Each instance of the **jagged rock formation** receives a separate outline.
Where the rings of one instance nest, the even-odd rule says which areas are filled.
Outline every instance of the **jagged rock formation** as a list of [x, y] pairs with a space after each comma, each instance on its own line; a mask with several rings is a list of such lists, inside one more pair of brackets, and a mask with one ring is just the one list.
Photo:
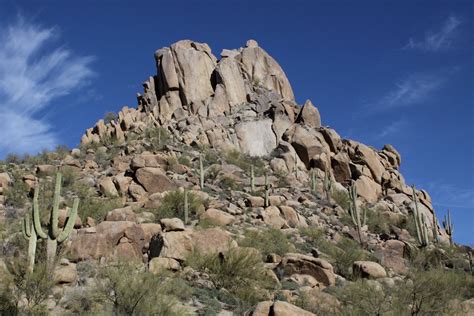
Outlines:
[[[208, 45], [185, 40], [155, 51], [157, 74], [144, 82], [144, 95], [138, 94], [138, 109], [124, 107], [119, 113], [117, 122], [106, 124], [101, 120], [82, 137], [81, 143], [102, 142], [107, 138], [114, 138], [122, 144], [134, 133], [142, 133], [149, 124], [163, 126], [173, 134], [175, 139], [188, 145], [207, 146], [223, 150], [235, 149], [253, 156], [273, 156], [270, 165], [274, 171], [284, 173], [294, 172], [295, 166], [307, 172], [311, 169], [316, 170], [321, 178], [325, 171], [329, 171], [336, 182], [346, 187], [353, 180], [360, 197], [371, 204], [384, 197], [384, 208], [393, 212], [408, 214], [412, 192], [399, 171], [401, 156], [393, 146], [385, 145], [380, 151], [355, 141], [342, 139], [335, 130], [322, 126], [319, 111], [310, 100], [300, 106], [295, 101], [291, 86], [284, 72], [275, 60], [253, 40], [249, 40], [244, 48], [233, 50], [223, 49], [220, 61], [212, 53]], [[442, 239], [447, 237], [436, 221], [429, 194], [422, 190], [417, 192], [422, 212], [426, 218], [431, 236], [435, 224]], [[150, 194], [149, 185], [139, 179], [151, 170], [139, 169], [136, 175], [139, 184]]]

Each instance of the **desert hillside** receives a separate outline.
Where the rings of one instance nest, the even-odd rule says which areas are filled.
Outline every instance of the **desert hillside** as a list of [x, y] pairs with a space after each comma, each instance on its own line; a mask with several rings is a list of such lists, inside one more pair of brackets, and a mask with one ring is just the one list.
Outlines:
[[78, 147], [71, 150], [61, 147], [54, 151], [21, 158], [11, 155], [0, 163], [0, 314], [5, 315], [266, 315], [474, 315], [473, 249], [452, 242], [453, 226], [449, 217], [439, 224], [429, 193], [405, 182], [400, 170], [402, 155], [390, 143], [379, 149], [341, 136], [320, 115], [318, 109], [310, 100], [297, 105], [289, 80], [280, 66], [255, 40], [250, 40], [240, 49], [224, 49], [217, 58], [207, 44], [184, 40], [155, 51], [156, 71], [143, 83], [144, 91], [137, 95], [137, 107], [124, 107], [118, 114], [110, 113], [85, 132]]

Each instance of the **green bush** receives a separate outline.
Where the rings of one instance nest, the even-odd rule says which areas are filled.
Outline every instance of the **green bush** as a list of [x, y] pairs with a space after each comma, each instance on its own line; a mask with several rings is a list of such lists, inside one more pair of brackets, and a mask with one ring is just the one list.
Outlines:
[[145, 136], [145, 140], [148, 140], [148, 145], [144, 147], [148, 150], [153, 151], [159, 151], [163, 149], [166, 145], [170, 143], [171, 139], [171, 135], [168, 131], [168, 130], [162, 127], [152, 126], [147, 128], [146, 129], [144, 134]]
[[[160, 206], [156, 209], [149, 210], [153, 212], [157, 221], [163, 218], [172, 218], [176, 217], [184, 220], [184, 191], [179, 190], [175, 190], [167, 193], [162, 200]], [[188, 192], [188, 213], [189, 219], [197, 215], [204, 210], [204, 202], [195, 194], [191, 192]]]
[[236, 190], [238, 186], [236, 181], [235, 178], [228, 176], [223, 176], [220, 180], [220, 184], [223, 189], [232, 190]]
[[9, 187], [6, 188], [4, 192], [5, 200], [5, 204], [12, 207], [16, 208], [20, 208], [24, 207], [28, 199], [28, 195], [29, 191], [28, 186], [24, 182], [22, 178], [23, 177], [21, 173], [15, 170], [12, 175], [13, 184], [12, 182]]
[[[220, 291], [221, 298], [228, 304], [233, 306], [235, 310], [243, 311], [249, 308], [261, 300], [265, 299], [266, 289], [271, 288], [272, 282], [268, 274], [265, 269], [261, 256], [252, 249], [242, 248], [234, 248], [225, 253], [218, 253], [207, 255], [202, 255], [196, 252], [191, 253], [186, 260], [189, 265], [196, 270], [208, 274], [210, 280], [215, 288]], [[230, 295], [222, 295], [227, 291]]]
[[109, 309], [113, 315], [181, 315], [182, 311], [177, 308], [178, 299], [173, 295], [168, 283], [167, 275], [154, 275], [148, 272], [140, 272], [137, 268], [132, 265], [123, 263], [117, 265], [104, 268], [101, 274], [101, 278], [97, 280], [97, 290], [95, 294], [97, 300], [101, 301], [105, 310]]
[[[390, 225], [396, 223], [392, 223], [389, 217], [379, 210], [377, 209], [370, 209], [365, 206], [361, 206], [366, 209], [368, 230], [375, 233], [379, 234], [386, 233], [390, 233]], [[365, 212], [361, 209], [361, 213]]]
[[349, 210], [350, 204], [351, 203], [350, 200], [349, 196], [347, 192], [342, 190], [333, 190], [332, 193], [332, 197], [336, 203], [337, 204], [346, 211]]
[[264, 175], [265, 171], [265, 161], [260, 158], [256, 157], [252, 157], [248, 155], [242, 153], [236, 150], [231, 150], [224, 153], [224, 158], [227, 163], [237, 166], [250, 175], [251, 166], [254, 165], [254, 172], [255, 176], [260, 176]]
[[336, 254], [333, 255], [333, 264], [335, 272], [344, 276], [350, 279], [354, 277], [352, 273], [352, 266], [354, 261], [367, 260], [371, 259], [372, 261], [376, 261], [369, 254], [360, 247], [359, 243], [351, 239], [347, 238], [342, 238], [337, 244]]
[[[5, 280], [5, 288], [9, 293], [5, 293], [0, 294], [3, 298], [8, 300], [2, 304], [13, 306], [16, 306], [20, 315], [47, 315], [46, 301], [51, 293], [54, 285], [54, 281], [50, 274], [46, 269], [46, 265], [39, 262], [35, 265], [35, 269], [33, 273], [27, 273], [27, 265], [25, 259], [16, 258], [6, 262], [8, 270], [10, 274], [9, 279]], [[22, 304], [18, 303], [23, 300]]]
[[[391, 300], [388, 289], [384, 289], [381, 285], [377, 286], [376, 283], [361, 279], [348, 284], [342, 288], [334, 288], [330, 291], [336, 296], [342, 304], [343, 315], [387, 315], [389, 311], [392, 311]], [[409, 315], [404, 313], [400, 314], [396, 313], [392, 315]]]
[[250, 247], [258, 249], [264, 257], [271, 253], [275, 253], [282, 256], [288, 252], [292, 251], [294, 247], [291, 243], [288, 236], [283, 233], [280, 229], [272, 228], [264, 228], [266, 229], [254, 230], [246, 230], [244, 234], [245, 238], [239, 241], [239, 245], [245, 247]]
[[[95, 191], [90, 187], [86, 185], [80, 183], [76, 183], [66, 191], [70, 192], [70, 196], [75, 196], [79, 197], [80, 201], [78, 211], [78, 215], [83, 221], [88, 217], [94, 218], [93, 219], [98, 222], [104, 220], [106, 214], [110, 211], [124, 206], [120, 198], [116, 198], [102, 197], [97, 196]], [[51, 197], [48, 201], [52, 201]]]
[[393, 287], [382, 286], [380, 283], [377, 287], [373, 281], [360, 280], [353, 282], [342, 288], [334, 288], [330, 291], [342, 302], [343, 314], [352, 315], [461, 315], [460, 305], [452, 303], [456, 300], [461, 301], [472, 297], [473, 277], [463, 273], [458, 273], [441, 269], [419, 270], [408, 276], [405, 280], [397, 282]]

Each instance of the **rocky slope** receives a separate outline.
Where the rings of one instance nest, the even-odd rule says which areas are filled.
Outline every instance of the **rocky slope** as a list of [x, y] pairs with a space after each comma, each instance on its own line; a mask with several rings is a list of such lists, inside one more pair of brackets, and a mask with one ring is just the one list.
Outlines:
[[[208, 45], [186, 40], [155, 51], [157, 72], [143, 84], [145, 92], [137, 95], [138, 108], [124, 107], [117, 116], [101, 120], [82, 137], [80, 148], [64, 153], [46, 153], [39, 159], [27, 159], [21, 163], [3, 165], [0, 175], [0, 211], [3, 223], [11, 223], [28, 211], [29, 202], [14, 206], [14, 202], [37, 185], [48, 183], [58, 170], [67, 175], [64, 185], [64, 208], [75, 195], [81, 197], [80, 215], [71, 236], [62, 246], [63, 258], [55, 273], [62, 299], [49, 298], [48, 307], [54, 314], [71, 310], [66, 297], [81, 290], [95, 287], [98, 280], [80, 274], [85, 262], [106, 266], [120, 258], [140, 263], [153, 275], [168, 269], [195, 288], [230, 292], [239, 303], [226, 301], [218, 295], [216, 311], [265, 315], [310, 315], [320, 309], [335, 315], [345, 308], [343, 297], [333, 293], [331, 289], [342, 287], [358, 278], [370, 279], [376, 288], [408, 281], [420, 243], [413, 219], [413, 213], [418, 211], [427, 240], [421, 249], [437, 255], [444, 267], [469, 270], [471, 263], [460, 254], [449, 256], [449, 236], [437, 221], [428, 192], [407, 186], [400, 172], [401, 156], [393, 146], [387, 145], [378, 150], [358, 142], [341, 138], [336, 131], [322, 125], [319, 111], [309, 100], [303, 105], [296, 104], [289, 80], [277, 62], [252, 39], [243, 48], [223, 51], [217, 60]], [[265, 268], [257, 274], [268, 275], [274, 286], [258, 290], [260, 303], [238, 296], [238, 291], [213, 280], [213, 268], [196, 264], [190, 257], [218, 254], [221, 266], [240, 255], [242, 251], [256, 252]], [[189, 313], [207, 314], [210, 302], [195, 295], [179, 301]], [[367, 224], [353, 225], [349, 210], [359, 208], [367, 215]], [[3, 240], [4, 258], [11, 256], [15, 248], [12, 236]], [[65, 224], [68, 215], [66, 209], [60, 213], [60, 223]], [[184, 212], [184, 195], [189, 196], [188, 211]], [[357, 190], [351, 204], [349, 188]], [[351, 258], [352, 248], [359, 250]], [[472, 301], [463, 302], [467, 309]]]

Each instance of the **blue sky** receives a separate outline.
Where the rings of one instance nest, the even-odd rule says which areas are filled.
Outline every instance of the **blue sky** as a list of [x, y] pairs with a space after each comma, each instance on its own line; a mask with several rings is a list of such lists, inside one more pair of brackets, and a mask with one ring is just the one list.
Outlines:
[[118, 111], [123, 105], [136, 106], [135, 95], [142, 90], [141, 83], [155, 72], [153, 54], [155, 50], [181, 39], [191, 39], [209, 44], [217, 56], [223, 48], [238, 48], [252, 37], [281, 64], [291, 82], [298, 102], [311, 99], [321, 112], [323, 124], [333, 127], [344, 137], [351, 138], [379, 148], [386, 143], [392, 143], [402, 154], [402, 170], [407, 182], [429, 190], [440, 220], [448, 207], [452, 210], [455, 227], [455, 240], [474, 245], [474, 74], [473, 1], [195, 1], [75, 1], [42, 1], [0, 0], [0, 121], [2, 125], [0, 140], [0, 158], [8, 152], [36, 151], [59, 144], [77, 145], [81, 135], [108, 111]]

